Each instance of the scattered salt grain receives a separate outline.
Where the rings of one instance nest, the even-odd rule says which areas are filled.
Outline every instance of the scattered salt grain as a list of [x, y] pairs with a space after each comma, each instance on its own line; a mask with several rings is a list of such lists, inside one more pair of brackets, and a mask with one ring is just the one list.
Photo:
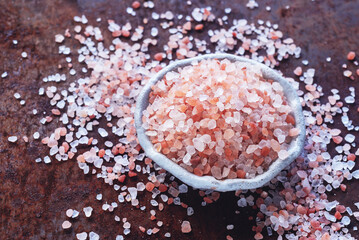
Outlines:
[[189, 221], [183, 221], [181, 225], [181, 231], [184, 233], [190, 233], [192, 231], [191, 226]]
[[62, 224], [62, 228], [64, 229], [68, 229], [72, 226], [71, 222], [70, 222], [66, 220], [66, 222], [65, 220]]
[[89, 206], [90, 207], [88, 207], [83, 208], [83, 212], [84, 211], [86, 217], [90, 217], [92, 213], [93, 209], [93, 208]]
[[88, 235], [87, 232], [84, 232], [76, 234], [76, 238], [79, 240], [83, 240], [87, 239]]
[[19, 139], [15, 136], [10, 136], [9, 138], [8, 136], [8, 141], [14, 143]]
[[99, 240], [100, 238], [100, 236], [96, 233], [92, 231], [89, 233], [89, 240]]

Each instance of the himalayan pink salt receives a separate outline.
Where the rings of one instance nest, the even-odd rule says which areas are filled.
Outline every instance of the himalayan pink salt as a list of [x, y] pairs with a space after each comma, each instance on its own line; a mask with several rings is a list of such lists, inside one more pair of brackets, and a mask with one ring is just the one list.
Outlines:
[[295, 123], [294, 119], [290, 114], [292, 110], [287, 103], [280, 83], [263, 79], [260, 69], [248, 64], [226, 60], [202, 60], [197, 64], [184, 67], [175, 72], [168, 72], [162, 80], [152, 87], [152, 92], [149, 99], [150, 104], [144, 112], [143, 125], [156, 150], [162, 153], [183, 167], [199, 176], [206, 175], [211, 175], [218, 179], [231, 178], [252, 178], [266, 170], [276, 158], [284, 159], [288, 157], [288, 148], [291, 138], [299, 135], [299, 129], [292, 127]]
[[183, 221], [181, 225], [181, 231], [184, 233], [190, 233], [192, 231], [191, 226], [189, 221]]

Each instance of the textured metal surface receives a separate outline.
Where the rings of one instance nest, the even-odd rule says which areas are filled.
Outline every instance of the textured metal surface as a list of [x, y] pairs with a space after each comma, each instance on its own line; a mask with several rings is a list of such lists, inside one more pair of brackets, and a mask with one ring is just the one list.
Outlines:
[[[110, 18], [120, 23], [129, 21], [135, 25], [140, 24], [142, 18], [151, 16], [151, 12], [142, 8], [138, 12], [137, 17], [129, 17], [125, 8], [130, 5], [131, 1], [92, 0], [12, 1], [0, 0], [0, 73], [7, 70], [9, 77], [0, 80], [0, 231], [0, 239], [73, 239], [75, 233], [92, 230], [100, 234], [102, 239], [113, 239], [116, 234], [122, 233], [122, 226], [114, 221], [114, 214], [101, 212], [102, 203], [95, 200], [96, 193], [102, 192], [108, 201], [116, 201], [117, 195], [111, 187], [92, 176], [85, 176], [74, 162], [54, 163], [47, 165], [34, 163], [35, 158], [46, 155], [48, 149], [37, 142], [11, 144], [7, 140], [8, 135], [29, 136], [36, 130], [45, 135], [58, 125], [57, 121], [43, 127], [39, 122], [40, 117], [31, 115], [32, 109], [49, 112], [51, 108], [46, 99], [37, 95], [39, 86], [50, 86], [41, 82], [44, 76], [58, 72], [57, 63], [65, 64], [65, 60], [57, 54], [57, 48], [53, 36], [58, 33], [63, 33], [65, 29], [73, 26], [72, 19], [74, 15], [86, 14], [93, 24], [98, 16], [105, 20]], [[358, 81], [350, 81], [342, 76], [341, 64], [346, 62], [345, 57], [349, 50], [359, 50], [359, 1], [315, 0], [317, 1], [288, 0], [278, 1], [272, 0], [258, 1], [261, 7], [251, 11], [244, 6], [248, 1], [227, 1], [193, 0], [193, 6], [184, 5], [182, 0], [171, 1], [156, 1], [155, 12], [164, 12], [168, 10], [187, 15], [192, 7], [212, 5], [214, 14], [220, 16], [224, 14], [224, 8], [231, 7], [232, 11], [228, 19], [245, 18], [250, 21], [267, 20], [278, 23], [281, 30], [287, 37], [292, 37], [298, 45], [302, 47], [302, 58], [298, 60], [292, 59], [281, 64], [280, 69], [288, 76], [293, 76], [293, 71], [302, 59], [309, 59], [311, 66], [316, 68], [316, 80], [327, 94], [332, 87], [340, 89], [343, 97], [349, 93], [348, 86], [359, 87]], [[172, 232], [173, 239], [224, 239], [226, 234], [226, 224], [235, 224], [236, 228], [230, 234], [237, 239], [251, 239], [253, 235], [250, 229], [255, 223], [255, 218], [249, 221], [247, 216], [255, 216], [256, 210], [250, 208], [238, 209], [234, 193], [224, 193], [218, 202], [207, 207], [200, 207], [201, 199], [196, 192], [192, 191], [181, 199], [196, 209], [195, 215], [187, 218], [185, 210], [177, 206], [166, 207], [164, 211], [157, 214], [157, 218], [165, 222], [160, 233]], [[141, 223], [145, 227], [154, 227], [155, 223], [149, 219], [150, 215], [128, 206], [122, 206], [117, 214], [133, 223]], [[65, 214], [66, 209], [71, 208], [79, 210], [90, 205], [94, 208], [93, 216], [87, 220], [83, 215], [75, 221], [71, 230], [65, 232], [61, 228], [61, 223], [66, 219]], [[353, 203], [358, 201], [359, 181], [350, 181], [346, 194], [336, 190], [328, 196], [355, 209]], [[180, 219], [190, 219], [193, 230], [191, 234], [185, 235], [180, 232]], [[128, 239], [149, 239], [134, 226]], [[359, 119], [355, 104], [350, 109], [349, 117], [358, 123]], [[27, 102], [23, 107], [13, 97], [14, 92], [19, 92]], [[166, 32], [160, 31], [159, 45], [151, 50], [162, 50], [161, 44], [165, 42]], [[150, 199], [151, 195], [146, 193], [138, 195], [142, 201]], [[60, 89], [64, 89], [69, 85], [69, 81], [57, 85]], [[25, 50], [28, 54], [28, 59], [22, 59], [21, 54]], [[205, 26], [211, 29], [219, 27], [213, 23]], [[272, 7], [271, 13], [265, 10], [266, 3]], [[332, 59], [331, 64], [324, 61], [329, 55]], [[11, 42], [16, 38], [20, 43], [15, 46]], [[106, 29], [106, 23], [102, 20], [101, 29]], [[339, 121], [335, 126], [344, 130]], [[157, 235], [150, 238], [160, 238], [164, 235]], [[135, 179], [127, 184], [133, 184], [139, 179]], [[240, 214], [235, 214], [234, 210], [240, 210]], [[354, 236], [359, 237], [358, 233], [354, 231]], [[105, 43], [110, 39], [105, 36]]]
[[[305, 135], [305, 124], [302, 109], [299, 98], [296, 91], [289, 82], [278, 73], [263, 64], [257, 62], [243, 57], [223, 53], [221, 54], [207, 54], [188, 59], [176, 61], [170, 64], [155, 75], [144, 87], [137, 99], [135, 115], [135, 123], [139, 142], [147, 156], [185, 183], [197, 189], [214, 189], [221, 192], [254, 189], [262, 186], [267, 183], [298, 157], [304, 147]], [[205, 59], [227, 59], [232, 62], [237, 61], [256, 66], [260, 69], [265, 79], [279, 82], [283, 88], [284, 93], [288, 103], [293, 109], [293, 115], [296, 121], [296, 127], [301, 130], [299, 135], [293, 139], [288, 150], [289, 156], [282, 160], [278, 159], [271, 164], [267, 171], [251, 179], [232, 179], [218, 180], [211, 176], [198, 176], [189, 172], [168, 158], [163, 154], [156, 151], [142, 126], [142, 120], [143, 112], [147, 107], [149, 103], [148, 99], [152, 87], [166, 75], [169, 71], [175, 71], [179, 68], [189, 66], [194, 62], [198, 62]]]

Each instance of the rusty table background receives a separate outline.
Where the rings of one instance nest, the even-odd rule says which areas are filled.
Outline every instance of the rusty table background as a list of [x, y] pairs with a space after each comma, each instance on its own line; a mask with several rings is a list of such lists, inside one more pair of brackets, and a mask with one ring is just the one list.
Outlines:
[[[94, 231], [100, 235], [101, 239], [113, 239], [123, 231], [122, 226], [114, 221], [114, 213], [101, 212], [102, 202], [95, 200], [96, 194], [101, 192], [108, 201], [116, 201], [117, 195], [111, 186], [107, 185], [93, 176], [85, 176], [73, 161], [61, 162], [54, 161], [49, 165], [34, 163], [36, 158], [47, 154], [48, 149], [38, 141], [31, 141], [25, 144], [21, 139], [15, 144], [9, 143], [7, 139], [9, 135], [30, 136], [37, 130], [43, 137], [60, 124], [56, 121], [43, 127], [39, 122], [42, 112], [49, 112], [51, 108], [46, 97], [38, 96], [38, 89], [42, 86], [50, 86], [42, 82], [43, 77], [58, 72], [57, 65], [65, 62], [63, 57], [57, 54], [58, 48], [54, 41], [54, 35], [74, 26], [73, 16], [84, 14], [89, 18], [91, 24], [96, 25], [96, 17], [102, 17], [101, 28], [105, 33], [107, 19], [114, 19], [119, 25], [129, 21], [135, 26], [142, 24], [142, 18], [151, 14], [149, 9], [139, 8], [136, 17], [130, 17], [126, 12], [126, 7], [131, 5], [131, 1], [92, 0], [14, 1], [0, 0], [0, 73], [7, 71], [10, 75], [0, 81], [0, 239], [73, 239], [76, 233]], [[308, 59], [312, 67], [316, 68], [316, 80], [322, 87], [327, 94], [331, 88], [338, 88], [343, 96], [348, 93], [349, 86], [359, 87], [359, 79], [352, 81], [343, 77], [341, 64], [347, 63], [345, 56], [350, 49], [359, 52], [359, 1], [339, 0], [310, 0], [282, 1], [268, 0], [259, 1], [259, 8], [251, 10], [245, 7], [246, 0], [237, 1], [231, 0], [212, 1], [208, 0], [194, 0], [191, 7], [181, 0], [155, 1], [155, 11], [161, 13], [170, 10], [175, 13], [189, 15], [194, 7], [212, 6], [215, 16], [223, 16], [225, 7], [233, 8], [228, 19], [246, 18], [251, 22], [261, 19], [280, 24], [279, 28], [285, 36], [293, 38], [296, 44], [302, 48], [302, 57], [283, 62], [279, 68], [288, 76], [293, 76], [293, 70], [304, 59]], [[166, 231], [171, 232], [173, 239], [224, 239], [228, 231], [236, 239], [249, 239], [253, 237], [252, 227], [256, 222], [247, 220], [249, 215], [255, 216], [255, 211], [249, 208], [239, 209], [233, 193], [223, 194], [218, 202], [205, 207], [200, 207], [201, 200], [197, 192], [191, 191], [181, 199], [195, 208], [195, 214], [187, 218], [185, 210], [177, 206], [166, 207], [164, 212], [157, 212], [158, 219], [165, 222], [159, 234], [148, 236], [140, 232], [135, 224], [131, 227], [131, 234], [125, 239], [161, 239]], [[352, 202], [359, 202], [359, 181], [350, 181], [346, 192], [334, 191], [328, 196], [356, 209]], [[141, 223], [145, 227], [154, 227], [154, 223], [149, 220], [149, 214], [120, 204], [118, 216], [127, 217], [130, 223]], [[65, 212], [69, 207], [79, 210], [86, 206], [91, 206], [95, 209], [92, 217], [88, 219], [82, 216], [77, 219], [70, 230], [62, 231], [61, 224], [66, 219]], [[180, 223], [181, 219], [189, 219], [192, 225], [192, 233], [185, 235], [180, 232]], [[167, 36], [165, 31], [160, 31], [159, 43], [152, 51], [160, 50]], [[355, 121], [359, 121], [359, 115], [356, 110], [357, 105], [353, 103], [349, 116]], [[13, 97], [14, 92], [19, 92], [26, 101], [26, 105], [22, 106]], [[150, 199], [150, 194], [143, 193], [139, 196], [142, 201]], [[206, 29], [219, 27], [216, 23], [205, 23]], [[235, 224], [236, 228], [230, 232], [225, 229], [228, 224]], [[64, 90], [71, 81], [55, 85]], [[32, 111], [35, 107], [41, 113], [33, 118]], [[22, 59], [21, 54], [25, 50], [28, 54], [28, 59]], [[265, 9], [266, 4], [273, 8], [269, 13]], [[345, 131], [342, 125], [338, 122], [335, 126]], [[15, 39], [20, 42], [16, 45], [11, 42]], [[333, 58], [330, 63], [326, 62], [327, 57]], [[358, 232], [352, 232], [355, 237], [359, 237]], [[235, 214], [234, 210], [240, 210], [240, 214]]]

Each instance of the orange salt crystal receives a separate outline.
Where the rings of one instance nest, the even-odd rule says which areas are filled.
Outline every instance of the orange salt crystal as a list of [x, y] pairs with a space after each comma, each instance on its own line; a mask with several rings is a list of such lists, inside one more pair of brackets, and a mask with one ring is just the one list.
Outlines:
[[246, 175], [246, 172], [243, 170], [239, 169], [238, 171], [237, 169], [237, 173], [236, 171], [238, 178], [240, 178], [244, 179]]
[[198, 176], [202, 176], [203, 175], [203, 171], [202, 170], [198, 168], [194, 168], [194, 174]]
[[356, 157], [355, 154], [351, 153], [347, 156], [347, 160], [351, 161], [355, 161]]
[[328, 232], [324, 233], [320, 240], [330, 240], [330, 236]]
[[291, 115], [287, 115], [286, 120], [286, 122], [291, 124], [294, 125], [295, 124], [295, 120], [293, 116]]
[[204, 26], [203, 24], [198, 24], [195, 26], [195, 30], [202, 30]]
[[265, 157], [269, 155], [268, 154], [270, 153], [270, 148], [266, 146], [264, 146], [261, 150], [261, 156]]
[[69, 159], [72, 159], [73, 158], [75, 154], [73, 152], [69, 152], [68, 155]]
[[189, 31], [187, 30], [191, 30], [191, 22], [187, 22], [183, 25], [183, 29]]
[[122, 30], [122, 36], [127, 37], [131, 36], [130, 35], [130, 32], [127, 30]]
[[302, 69], [299, 65], [294, 71], [294, 74], [297, 76], [301, 76], [302, 74]]
[[98, 156], [102, 158], [102, 156], [103, 158], [105, 154], [105, 150], [104, 149], [100, 149], [98, 153]]
[[355, 52], [351, 51], [347, 54], [347, 59], [351, 61], [354, 60], [356, 55]]
[[140, 2], [138, 1], [134, 1], [132, 4], [132, 8], [137, 9], [141, 6]]
[[125, 181], [126, 177], [126, 175], [121, 175], [118, 177], [118, 181], [122, 183]]
[[83, 155], [82, 154], [77, 157], [77, 161], [80, 162], [84, 163], [85, 161], [85, 159]]
[[257, 167], [261, 165], [262, 165], [263, 161], [264, 163], [264, 158], [260, 158], [255, 161], [255, 166]]
[[146, 230], [144, 227], [140, 226], [139, 225], [139, 230], [144, 233]]
[[136, 177], [137, 175], [138, 174], [132, 171], [129, 171], [128, 174], [129, 177]]
[[343, 141], [343, 138], [340, 136], [335, 136], [333, 137], [332, 138], [334, 143], [339, 144]]
[[307, 208], [304, 207], [300, 205], [298, 205], [297, 208], [297, 212], [304, 215], [305, 214], [307, 214]]
[[254, 237], [254, 239], [258, 240], [263, 239], [263, 235], [259, 232], [257, 232]]
[[63, 142], [62, 145], [64, 148], [65, 153], [68, 152], [69, 148], [69, 144], [67, 142]]
[[154, 59], [158, 61], [162, 61], [163, 59], [163, 53], [157, 53], [154, 55]]
[[125, 146], [120, 146], [118, 149], [118, 153], [120, 154], [124, 154], [126, 149]]
[[146, 185], [146, 190], [150, 192], [152, 192], [152, 190], [153, 190], [155, 186], [152, 182], [148, 182]]
[[341, 213], [337, 211], [336, 212], [334, 215], [336, 219], [340, 220], [342, 217]]
[[60, 109], [53, 109], [51, 110], [52, 114], [56, 115], [60, 115], [62, 113], [58, 110]]
[[167, 187], [166, 185], [162, 184], [160, 184], [158, 188], [160, 192], [166, 192], [168, 188]]

